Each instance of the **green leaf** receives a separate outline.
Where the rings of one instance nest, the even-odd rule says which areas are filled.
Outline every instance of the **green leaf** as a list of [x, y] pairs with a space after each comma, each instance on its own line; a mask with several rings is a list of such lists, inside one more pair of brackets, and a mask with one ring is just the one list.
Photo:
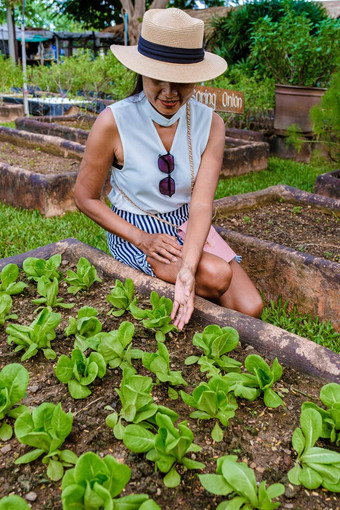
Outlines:
[[203, 469], [205, 468], [205, 464], [191, 459], [186, 457], [183, 457], [181, 463], [188, 469]]
[[264, 390], [264, 402], [266, 406], [271, 408], [275, 408], [281, 405], [284, 406], [284, 402], [278, 394], [270, 388], [268, 388]]
[[85, 398], [91, 394], [91, 390], [86, 386], [84, 386], [77, 381], [75, 380], [70, 380], [68, 383], [68, 388], [71, 396], [75, 399], [81, 399]]
[[324, 386], [323, 386], [320, 392], [320, 399], [323, 403], [326, 406], [330, 408], [334, 406], [334, 404], [339, 404], [340, 402], [340, 384], [334, 383], [330, 383]]
[[16, 495], [9, 495], [11, 496], [4, 497], [0, 499], [0, 510], [29, 510], [30, 508], [24, 499]]
[[64, 472], [64, 469], [62, 463], [56, 460], [51, 459], [49, 462], [47, 470], [47, 475], [51, 480], [56, 481], [60, 480], [63, 476]]
[[258, 503], [257, 494], [257, 489], [255, 476], [253, 470], [251, 469], [245, 464], [241, 462], [233, 462], [226, 458], [222, 464], [222, 473], [228, 484], [230, 484], [237, 493], [247, 498], [256, 509]]
[[173, 388], [172, 387], [168, 387], [168, 394], [169, 398], [173, 400], [177, 400], [179, 396], [177, 391]]
[[35, 449], [22, 456], [15, 460], [15, 464], [25, 464], [31, 462], [35, 460], [44, 453], [45, 453], [45, 450], [43, 449]]
[[198, 476], [201, 483], [204, 488], [209, 492], [214, 494], [223, 496], [229, 494], [233, 492], [233, 488], [229, 485], [223, 476], [219, 474], [199, 474]]
[[177, 487], [180, 484], [181, 478], [180, 476], [174, 467], [167, 473], [168, 474], [164, 477], [163, 481], [166, 487], [171, 488]]
[[216, 422], [212, 431], [211, 434], [212, 439], [217, 442], [221, 442], [223, 439], [223, 435], [224, 435], [223, 431], [220, 427], [218, 423], [219, 422]]
[[314, 445], [321, 435], [322, 431], [322, 419], [320, 414], [316, 410], [308, 408], [301, 411], [300, 420], [300, 425], [306, 439], [306, 443], [305, 448], [307, 450]]
[[318, 472], [307, 466], [303, 466], [300, 474], [299, 479], [302, 485], [308, 489], [317, 489], [322, 483], [322, 478], [318, 473]]
[[5, 441], [10, 440], [13, 434], [13, 429], [10, 425], [5, 422], [4, 421], [0, 427], [0, 439], [1, 441]]
[[301, 460], [305, 463], [331, 464], [335, 464], [340, 463], [340, 453], [330, 450], [323, 448], [315, 447], [311, 447], [313, 448], [306, 449], [305, 453], [302, 455]]
[[292, 439], [292, 443], [293, 447], [298, 454], [299, 458], [300, 457], [305, 447], [305, 439], [301, 429], [300, 428], [296, 428], [293, 433]]
[[140, 453], [147, 452], [153, 448], [155, 439], [153, 434], [149, 431], [143, 427], [139, 425], [128, 425], [125, 429], [123, 440], [125, 446], [134, 452]]
[[200, 359], [199, 356], [190, 356], [185, 359], [185, 365], [191, 365], [197, 363], [198, 360]]

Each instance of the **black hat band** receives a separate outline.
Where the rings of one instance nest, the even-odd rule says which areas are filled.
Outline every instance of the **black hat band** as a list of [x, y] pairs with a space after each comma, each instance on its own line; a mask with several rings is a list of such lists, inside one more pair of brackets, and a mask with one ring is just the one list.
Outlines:
[[140, 35], [138, 43], [138, 52], [147, 57], [156, 60], [164, 62], [183, 64], [188, 64], [197, 63], [203, 61], [205, 52], [203, 48], [194, 48], [192, 49], [171, 47], [157, 44], [146, 40]]

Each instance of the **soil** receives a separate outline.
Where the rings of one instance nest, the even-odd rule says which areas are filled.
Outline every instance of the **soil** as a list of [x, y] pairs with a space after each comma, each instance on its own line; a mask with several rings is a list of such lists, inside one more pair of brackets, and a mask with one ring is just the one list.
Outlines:
[[41, 174], [61, 174], [78, 171], [80, 161], [73, 158], [66, 158], [62, 156], [57, 156], [50, 153], [44, 152], [44, 148], [38, 146], [34, 149], [13, 144], [6, 142], [0, 141], [0, 161], [8, 164], [14, 166]]
[[340, 262], [340, 218], [339, 211], [330, 213], [309, 205], [302, 205], [281, 201], [272, 203], [239, 212], [234, 212], [227, 216], [220, 214], [214, 220], [215, 224], [238, 232], [289, 247], [301, 252], [333, 261]]
[[[195, 436], [195, 442], [203, 447], [202, 451], [192, 456], [206, 464], [205, 473], [215, 473], [217, 457], [227, 454], [236, 454], [254, 470], [258, 481], [265, 480], [269, 483], [281, 482], [285, 484], [286, 493], [279, 499], [283, 508], [305, 510], [340, 509], [337, 495], [320, 489], [312, 491], [292, 485], [287, 481], [287, 473], [294, 464], [295, 454], [291, 446], [291, 439], [294, 428], [298, 426], [301, 404], [306, 400], [311, 400], [321, 405], [318, 398], [323, 382], [301, 374], [285, 367], [282, 379], [276, 383], [275, 388], [284, 399], [285, 407], [274, 409], [266, 408], [261, 397], [253, 402], [239, 400], [239, 408], [225, 431], [223, 441], [217, 444], [211, 439], [212, 421], [197, 422], [189, 417], [191, 410], [179, 399], [174, 401], [169, 399], [166, 384], [154, 385], [153, 394], [156, 401], [173, 409], [179, 414], [181, 420], [186, 419]], [[71, 410], [74, 416], [72, 431], [62, 447], [71, 449], [78, 455], [90, 450], [102, 456], [110, 454], [131, 468], [131, 479], [123, 493], [146, 493], [158, 503], [163, 510], [173, 510], [178, 508], [203, 510], [214, 509], [225, 498], [211, 495], [203, 489], [196, 475], [197, 471], [182, 471], [182, 481], [179, 487], [172, 489], [165, 488], [160, 472], [155, 472], [152, 463], [146, 460], [144, 455], [129, 452], [121, 441], [116, 440], [111, 430], [105, 425], [105, 418], [110, 411], [104, 409], [108, 404], [120, 411], [120, 401], [115, 389], [120, 386], [121, 371], [109, 369], [103, 379], [95, 381], [90, 387], [92, 394], [85, 400], [72, 400], [66, 386], [58, 381], [53, 370], [56, 362], [48, 361], [40, 353], [23, 363], [31, 376], [24, 403], [30, 406], [36, 406], [44, 402], [61, 403], [65, 411]], [[46, 475], [46, 466], [39, 459], [27, 465], [14, 465], [14, 459], [30, 450], [14, 438], [0, 445], [0, 498], [13, 492], [32, 501], [34, 510], [61, 509], [61, 483], [50, 482]], [[58, 309], [62, 315], [62, 321], [57, 330], [57, 337], [51, 344], [58, 355], [71, 353], [73, 339], [65, 337], [63, 330], [68, 324], [68, 316], [76, 316], [78, 309], [86, 304], [96, 307], [100, 312], [98, 316], [103, 325], [103, 331], [115, 330], [121, 321], [129, 320], [135, 324], [134, 346], [153, 353], [157, 348], [153, 332], [145, 329], [126, 312], [119, 320], [107, 314], [111, 306], [106, 302], [106, 297], [115, 283], [101, 274], [104, 280], [101, 284], [95, 283], [88, 292], [79, 293], [75, 296], [68, 294], [65, 282], [60, 284], [60, 294], [66, 302], [75, 302], [76, 306], [70, 310]], [[188, 384], [186, 391], [190, 393], [195, 386], [206, 378], [197, 365], [185, 366], [183, 362], [187, 356], [201, 353], [192, 343], [193, 333], [202, 331], [204, 327], [198, 316], [194, 316], [183, 332], [174, 334], [165, 341], [171, 357], [171, 369], [181, 371]], [[36, 284], [30, 282], [28, 287], [21, 296], [13, 296], [13, 312], [19, 315], [18, 323], [29, 324], [36, 317], [31, 299], [37, 297]], [[14, 353], [13, 347], [6, 343], [5, 325], [0, 331], [0, 369], [6, 364], [20, 361], [20, 353]], [[257, 352], [251, 347], [239, 345], [230, 355], [242, 362], [248, 354]], [[133, 363], [140, 374], [154, 376], [146, 371], [139, 361]], [[149, 307], [149, 300], [140, 296], [139, 302], [142, 306]], [[332, 445], [320, 441], [319, 446], [335, 449]], [[63, 270], [73, 266], [63, 259]]]

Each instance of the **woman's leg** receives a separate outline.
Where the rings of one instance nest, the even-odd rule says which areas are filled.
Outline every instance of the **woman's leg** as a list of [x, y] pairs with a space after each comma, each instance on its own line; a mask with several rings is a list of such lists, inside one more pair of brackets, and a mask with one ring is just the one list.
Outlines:
[[[256, 317], [260, 317], [262, 312], [262, 301], [260, 295], [251, 281], [245, 272], [235, 260], [229, 264], [219, 257], [208, 253], [204, 252], [201, 258], [196, 275], [196, 294], [207, 299], [217, 303], [224, 307], [236, 310], [242, 313]], [[171, 283], [175, 283], [177, 275], [181, 265], [181, 261], [177, 261], [176, 263], [164, 264], [149, 257], [148, 260], [154, 273], [158, 278]]]

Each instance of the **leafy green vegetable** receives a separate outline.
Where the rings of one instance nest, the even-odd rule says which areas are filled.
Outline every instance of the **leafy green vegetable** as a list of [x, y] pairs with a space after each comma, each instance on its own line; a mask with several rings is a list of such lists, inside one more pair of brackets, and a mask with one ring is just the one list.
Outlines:
[[62, 444], [71, 431], [73, 419], [72, 413], [66, 413], [62, 410], [60, 402], [58, 405], [46, 402], [31, 411], [28, 409], [19, 416], [15, 423], [15, 434], [17, 438], [21, 443], [36, 448], [15, 460], [15, 464], [25, 464], [33, 461], [44, 454], [43, 463], [48, 464], [47, 471], [48, 477], [55, 481], [60, 480], [64, 472], [64, 466], [69, 466], [73, 464], [77, 461], [77, 457], [72, 451], [59, 449]]
[[163, 342], [158, 342], [158, 351], [155, 353], [151, 353], [145, 352], [142, 356], [142, 362], [145, 367], [156, 375], [158, 379], [162, 382], [169, 382], [172, 386], [182, 385], [187, 386], [187, 382], [183, 379], [181, 371], [170, 371], [170, 358], [168, 350]]
[[163, 406], [155, 404], [151, 393], [153, 384], [151, 378], [136, 374], [133, 368], [128, 368], [123, 370], [123, 375], [120, 390], [116, 389], [121, 401], [121, 409], [120, 413], [114, 412], [106, 417], [106, 422], [109, 427], [113, 429], [114, 434], [117, 439], [122, 439], [125, 432], [125, 428], [122, 423], [122, 420], [135, 424], [139, 424], [143, 422], [143, 426], [148, 426], [147, 424], [156, 425], [155, 416], [158, 411], [168, 415], [174, 423], [178, 418], [177, 413]]
[[[112, 510], [128, 509], [131, 510], [159, 510], [158, 506], [144, 494], [138, 495], [131, 495], [115, 499], [122, 491], [130, 479], [131, 473], [130, 469], [127, 465], [117, 462], [113, 456], [107, 455], [102, 459], [93, 452], [86, 452], [80, 456], [74, 468], [67, 471], [64, 476], [62, 482], [62, 496], [63, 510], [71, 510], [75, 508], [79, 510], [99, 509]], [[143, 505], [147, 502], [154, 503], [153, 505]]]
[[28, 326], [16, 324], [10, 324], [6, 329], [6, 333], [9, 335], [7, 341], [10, 346], [13, 343], [17, 345], [15, 352], [25, 350], [25, 352], [21, 358], [21, 362], [34, 356], [41, 348], [46, 359], [55, 359], [56, 355], [55, 351], [51, 349], [51, 341], [56, 337], [55, 328], [59, 325], [61, 318], [61, 314], [52, 312], [47, 306], [40, 313], [34, 321]]
[[16, 282], [19, 274], [19, 269], [17, 265], [12, 263], [5, 265], [0, 273], [0, 293], [4, 292], [10, 295], [19, 294], [27, 287], [27, 284], [23, 282]]
[[75, 272], [72, 270], [67, 270], [67, 275], [65, 281], [70, 285], [68, 288], [68, 292], [74, 295], [80, 291], [89, 289], [95, 282], [102, 282], [102, 280], [98, 277], [96, 268], [85, 258], [81, 257], [78, 262], [77, 267], [77, 271]]
[[62, 273], [58, 269], [61, 263], [61, 254], [56, 254], [52, 256], [47, 260], [35, 258], [36, 257], [28, 257], [24, 260], [23, 265], [23, 269], [27, 276], [29, 280], [37, 281], [43, 276], [52, 281], [55, 277], [59, 282], [62, 278]]
[[264, 402], [267, 407], [274, 408], [285, 404], [279, 396], [272, 388], [275, 382], [281, 378], [282, 374], [282, 368], [276, 357], [271, 368], [263, 358], [257, 355], [249, 355], [245, 360], [245, 367], [251, 374], [245, 373], [240, 374], [236, 373], [227, 373], [224, 377], [233, 393], [238, 397], [242, 397], [250, 401], [254, 400], [263, 393]]
[[5, 441], [11, 438], [13, 433], [12, 427], [4, 421], [5, 416], [16, 418], [25, 410], [27, 409], [25, 406], [21, 405], [15, 408], [13, 407], [24, 397], [29, 380], [29, 376], [27, 370], [21, 365], [17, 363], [13, 363], [5, 366], [0, 372], [0, 422], [2, 421], [0, 428], [0, 440]]
[[24, 499], [19, 496], [15, 495], [11, 495], [9, 496], [3, 497], [0, 501], [0, 510], [29, 510], [30, 508]]
[[65, 355], [61, 355], [55, 368], [55, 372], [58, 380], [68, 385], [69, 392], [74, 399], [78, 399], [85, 398], [91, 394], [91, 390], [87, 387], [98, 377], [103, 378], [106, 372], [106, 364], [102, 356], [96, 352], [91, 352], [88, 358], [78, 349], [74, 349], [71, 354], [71, 359]]
[[132, 323], [127, 321], [123, 321], [117, 330], [113, 330], [107, 333], [98, 333], [95, 338], [99, 341], [99, 344], [97, 350], [103, 357], [106, 363], [112, 368], [120, 367], [122, 369], [125, 367], [131, 367], [131, 360], [135, 357], [139, 358], [141, 354], [139, 350], [135, 351], [131, 349], [131, 342], [135, 331]]
[[74, 307], [76, 303], [64, 303], [62, 298], [57, 298], [59, 290], [59, 286], [57, 278], [54, 277], [52, 282], [47, 276], [43, 276], [38, 279], [37, 288], [38, 293], [43, 297], [36, 299], [32, 300], [33, 304], [38, 305], [42, 305], [36, 310], [38, 310], [46, 306], [51, 308], [58, 307], [69, 309]]
[[0, 325], [2, 325], [7, 321], [11, 319], [16, 319], [19, 317], [15, 314], [12, 314], [8, 315], [12, 307], [12, 299], [10, 295], [5, 293], [1, 293], [3, 294], [0, 294]]
[[325, 438], [329, 438], [331, 442], [335, 442], [338, 446], [340, 442], [340, 385], [336, 383], [329, 383], [322, 387], [320, 394], [320, 399], [322, 402], [328, 409], [326, 410], [311, 402], [304, 402], [302, 405], [302, 410], [309, 408], [314, 409], [320, 413], [322, 420], [322, 428], [321, 437]]
[[73, 317], [69, 317], [69, 325], [65, 328], [64, 332], [67, 337], [73, 335], [75, 335], [74, 347], [84, 351], [89, 348], [97, 349], [100, 340], [94, 338], [102, 329], [102, 325], [97, 317], [98, 311], [92, 307], [84, 306], [78, 310], [77, 319]]
[[109, 295], [107, 296], [106, 301], [110, 303], [114, 309], [110, 310], [108, 313], [116, 317], [119, 317], [125, 313], [125, 311], [130, 309], [130, 304], [136, 305], [137, 301], [137, 297], [134, 298], [134, 290], [135, 290], [133, 281], [129, 278], [127, 278], [124, 285], [118, 278], [115, 282], [115, 287], [111, 290]]
[[186, 404], [199, 410], [190, 414], [190, 418], [197, 418], [198, 420], [216, 418], [217, 420], [211, 434], [212, 438], [217, 442], [222, 441], [223, 437], [223, 431], [220, 427], [218, 421], [220, 421], [223, 426], [227, 427], [231, 418], [235, 415], [234, 411], [238, 406], [233, 395], [229, 395], [229, 386], [222, 377], [215, 376], [210, 379], [208, 383], [202, 382], [194, 390], [191, 396], [182, 391], [180, 393], [183, 400]]
[[327, 449], [314, 446], [317, 440], [321, 437], [323, 428], [321, 414], [316, 410], [312, 408], [306, 408], [301, 411], [300, 420], [300, 428], [296, 428], [293, 433], [292, 440], [293, 447], [298, 455], [295, 466], [288, 472], [288, 478], [290, 482], [296, 485], [302, 485], [308, 489], [316, 489], [321, 486], [330, 491], [336, 492], [340, 492], [340, 453]]
[[231, 494], [232, 497], [218, 505], [217, 510], [223, 510], [228, 508], [237, 510], [241, 509], [248, 510], [256, 509], [261, 510], [271, 510], [280, 506], [279, 502], [271, 501], [284, 493], [284, 485], [277, 483], [266, 487], [265, 481], [262, 481], [258, 488], [254, 472], [245, 462], [237, 462], [237, 456], [231, 455], [227, 455], [217, 459], [217, 463], [216, 474], [206, 474], [198, 475], [202, 485], [207, 491], [217, 495], [226, 496]]
[[187, 425], [186, 421], [180, 422], [177, 429], [174, 425], [170, 417], [162, 413], [157, 413], [155, 418], [158, 430], [155, 435], [151, 432], [141, 425], [129, 425], [126, 427], [123, 439], [124, 444], [132, 451], [137, 453], [148, 452], [146, 458], [155, 463], [156, 467], [163, 473], [167, 473], [164, 479], [164, 484], [168, 487], [177, 487], [181, 481], [181, 477], [175, 468], [176, 464], [181, 464], [188, 469], [203, 469], [206, 465], [185, 456], [189, 453], [201, 451], [201, 447], [193, 443], [194, 438], [193, 434]]
[[156, 291], [152, 291], [150, 297], [150, 302], [152, 306], [152, 309], [144, 310], [131, 303], [129, 308], [134, 318], [138, 320], [142, 320], [143, 326], [148, 329], [156, 330], [156, 340], [160, 342], [164, 342], [166, 338], [166, 334], [172, 331], [178, 331], [178, 328], [171, 324], [170, 325], [171, 320], [170, 315], [172, 311], [173, 305], [172, 301], [164, 296], [160, 297]]
[[193, 344], [203, 350], [205, 356], [191, 356], [186, 359], [185, 364], [189, 365], [197, 363], [201, 366], [201, 372], [208, 372], [209, 376], [217, 375], [221, 369], [225, 371], [239, 372], [240, 370], [241, 363], [224, 355], [226, 353], [232, 351], [239, 344], [239, 337], [238, 333], [234, 328], [228, 327], [224, 327], [222, 328], [217, 325], [209, 325], [204, 329], [202, 333], [196, 333], [193, 338]]

